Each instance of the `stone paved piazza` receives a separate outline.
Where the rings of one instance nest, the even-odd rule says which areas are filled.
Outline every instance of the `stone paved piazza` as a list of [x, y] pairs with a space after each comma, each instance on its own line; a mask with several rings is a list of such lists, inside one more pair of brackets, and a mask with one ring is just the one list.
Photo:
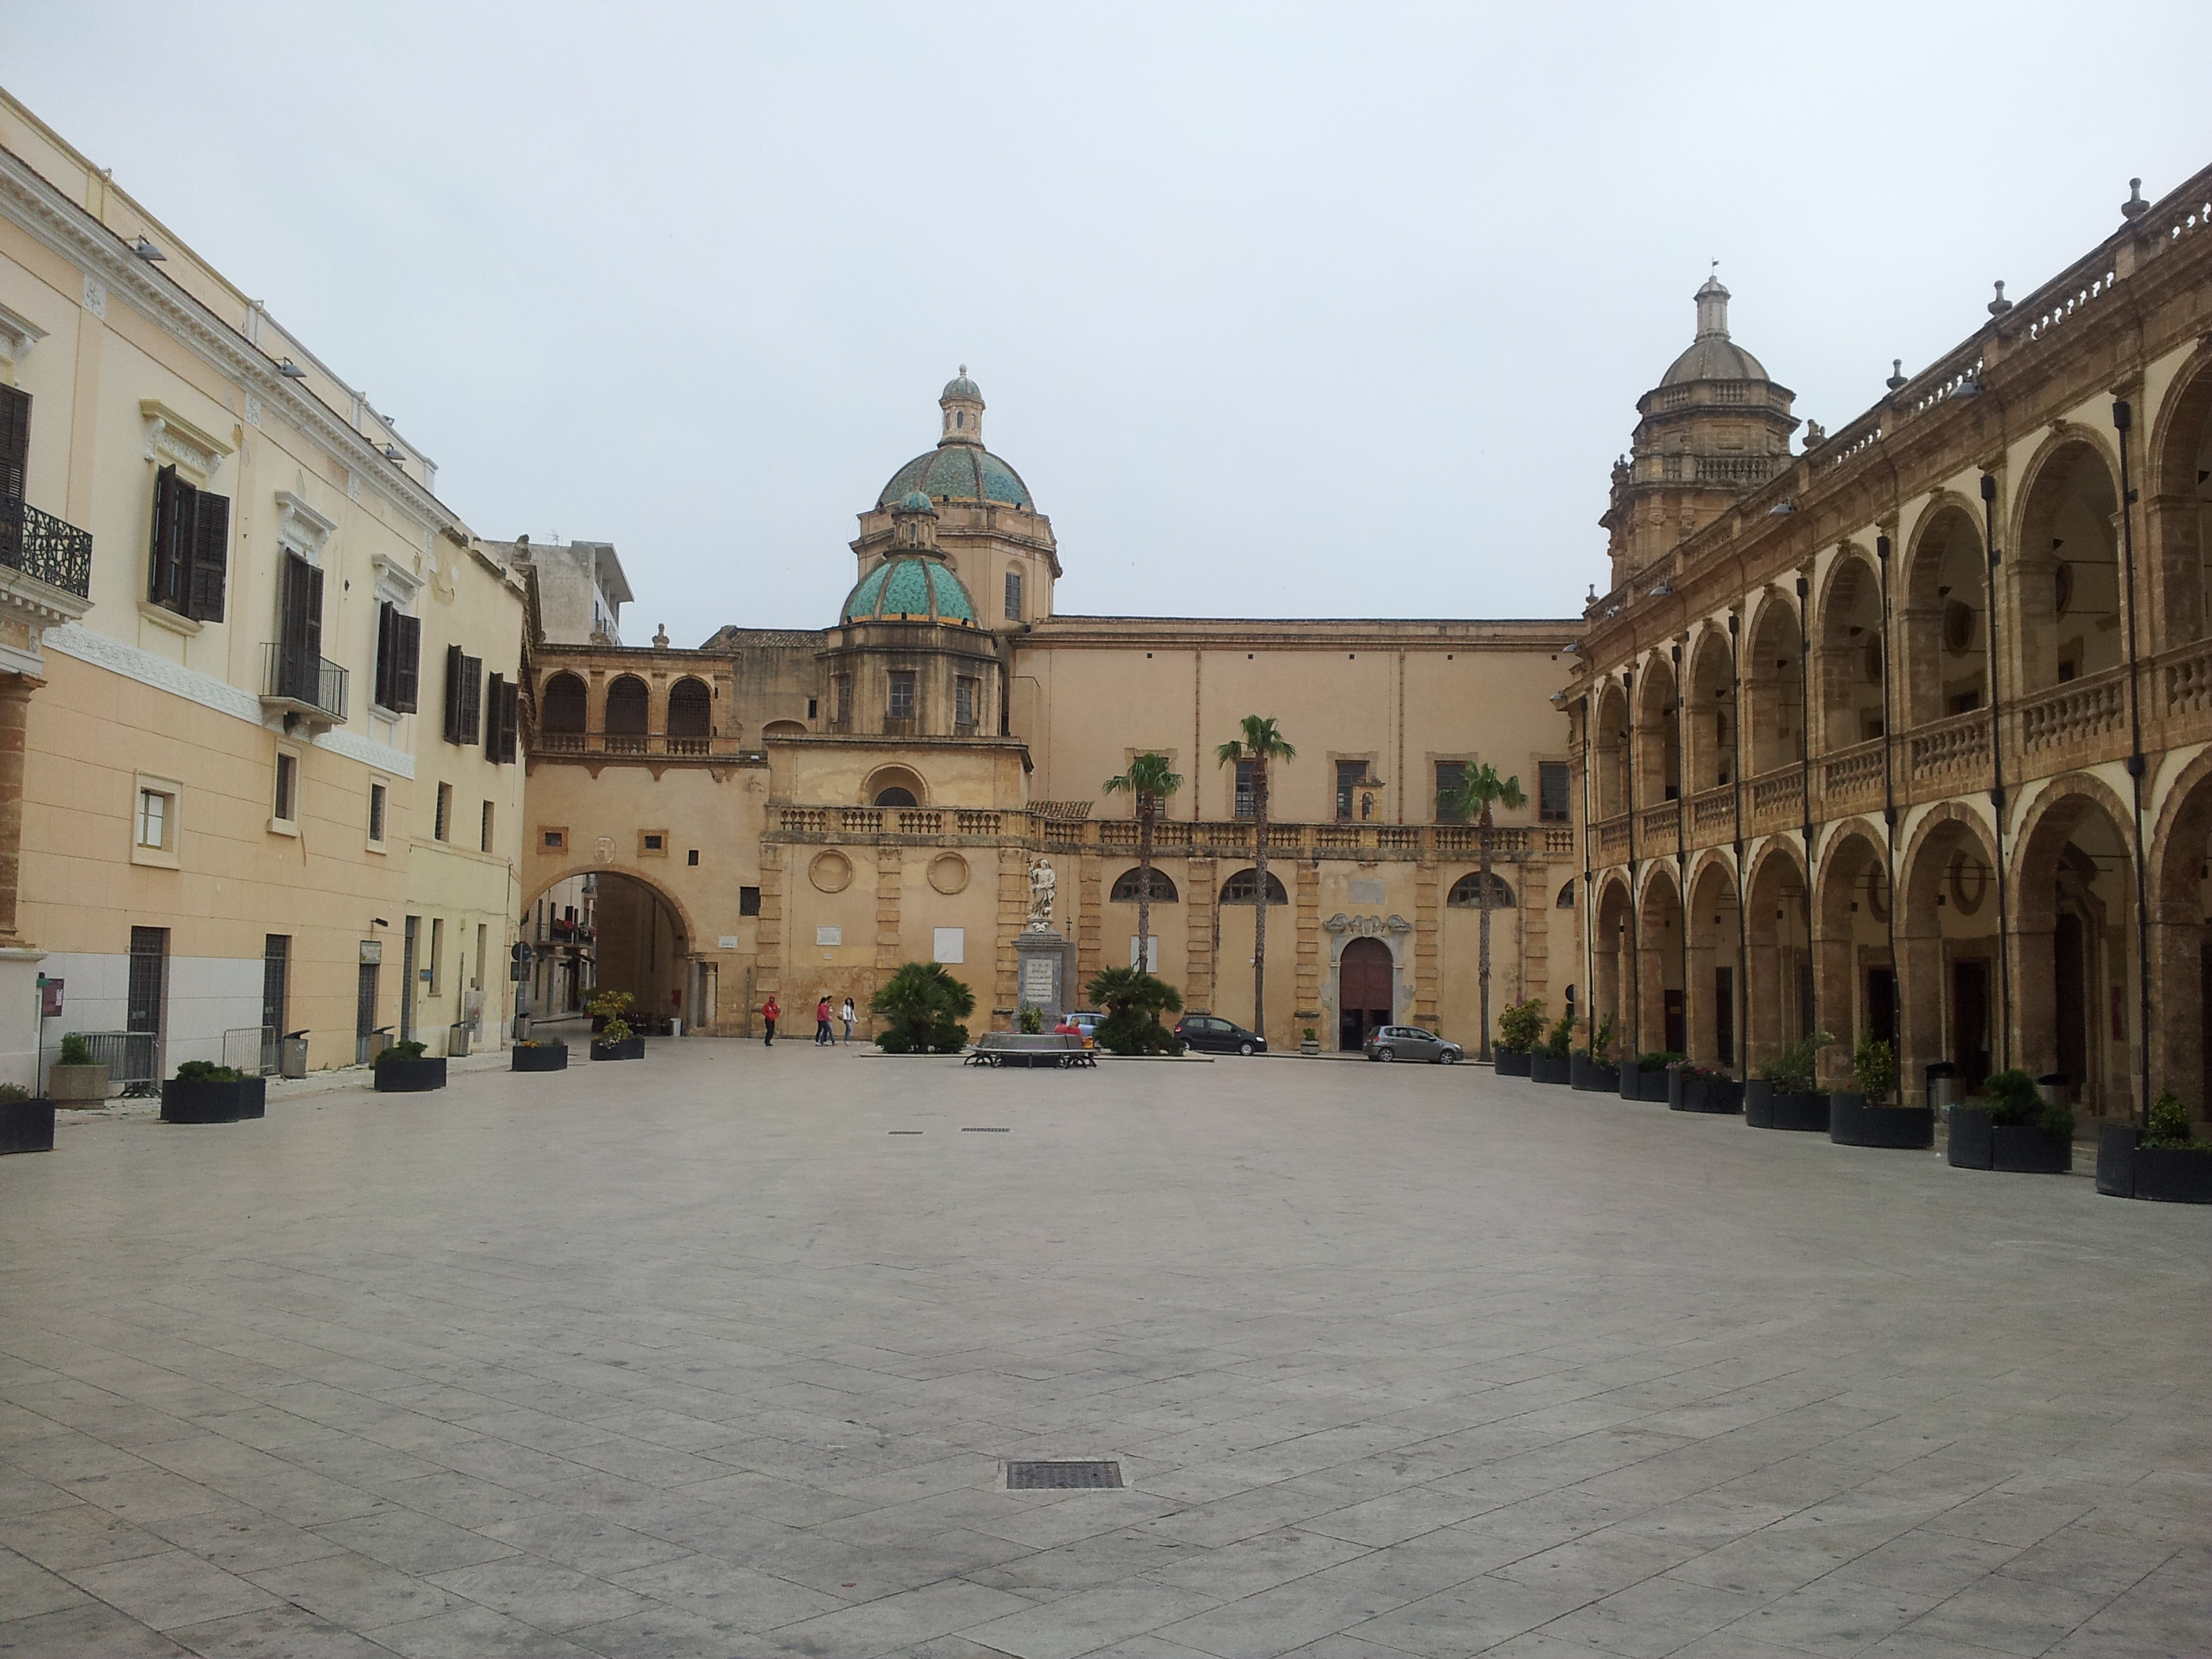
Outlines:
[[[2089, 1180], [1956, 1173], [1929, 1154], [1868, 1152], [1455, 1070], [1271, 1060], [1001, 1075], [841, 1051], [694, 1040], [542, 1079], [471, 1071], [442, 1095], [379, 1097], [350, 1089], [273, 1103], [266, 1122], [187, 1130], [137, 1117], [65, 1126], [55, 1154], [0, 1159], [0, 1654], [1066, 1656], [1442, 1656], [2166, 1655], [2203, 1652], [2212, 1623], [2211, 1213], [2097, 1197]], [[1006, 1492], [1003, 1458], [1121, 1458], [1126, 1491]]]

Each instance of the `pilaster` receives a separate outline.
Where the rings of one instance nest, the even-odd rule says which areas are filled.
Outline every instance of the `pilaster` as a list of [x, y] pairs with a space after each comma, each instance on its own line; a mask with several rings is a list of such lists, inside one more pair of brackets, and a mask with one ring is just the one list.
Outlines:
[[1215, 988], [1216, 860], [1193, 856], [1188, 861], [1184, 901], [1187, 926], [1185, 1003], [1189, 1008], [1211, 1009]]
[[1319, 914], [1321, 883], [1318, 860], [1298, 861], [1295, 870], [1296, 940], [1296, 1012], [1318, 1023], [1322, 955]]
[[1414, 893], [1414, 1023], [1435, 1030], [1438, 1019], [1439, 947], [1438, 870], [1432, 854], [1424, 854], [1415, 868]]
[[1080, 988], [1088, 984], [1103, 966], [1103, 927], [1102, 862], [1098, 853], [1086, 849], [1079, 855], [1076, 888], [1076, 910], [1070, 930], [1075, 939], [1077, 987], [1072, 994], [1079, 1000], [1083, 994]]
[[764, 840], [760, 848], [761, 905], [757, 927], [754, 995], [763, 1002], [770, 994], [780, 993], [785, 919], [785, 850], [782, 843]]

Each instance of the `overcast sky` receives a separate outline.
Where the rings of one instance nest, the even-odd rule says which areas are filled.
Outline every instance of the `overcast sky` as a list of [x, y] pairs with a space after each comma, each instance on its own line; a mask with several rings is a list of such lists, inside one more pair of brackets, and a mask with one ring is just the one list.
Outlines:
[[397, 420], [441, 465], [440, 492], [480, 533], [612, 540], [638, 593], [624, 633], [696, 643], [719, 625], [826, 626], [853, 579], [854, 516], [937, 432], [936, 393], [963, 362], [987, 395], [986, 440], [1021, 472], [1060, 539], [1061, 612], [1278, 616], [1571, 615], [1602, 568], [1607, 476], [1644, 392], [1693, 334], [1691, 295], [1718, 258], [1736, 337], [1831, 429], [1982, 322], [1993, 278], [2023, 296], [2112, 229], [2133, 174], [2155, 198], [2212, 159], [2201, 85], [2203, 12], [2196, 5], [1171, 6], [356, 4], [0, 0], [0, 80]]

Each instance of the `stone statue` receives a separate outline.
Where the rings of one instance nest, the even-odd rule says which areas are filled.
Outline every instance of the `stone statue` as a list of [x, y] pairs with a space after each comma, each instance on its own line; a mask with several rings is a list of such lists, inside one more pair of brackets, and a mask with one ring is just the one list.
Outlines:
[[1050, 932], [1052, 925], [1052, 915], [1056, 890], [1056, 875], [1050, 863], [1042, 856], [1032, 857], [1029, 869], [1029, 891], [1030, 895], [1028, 931], [1039, 933]]

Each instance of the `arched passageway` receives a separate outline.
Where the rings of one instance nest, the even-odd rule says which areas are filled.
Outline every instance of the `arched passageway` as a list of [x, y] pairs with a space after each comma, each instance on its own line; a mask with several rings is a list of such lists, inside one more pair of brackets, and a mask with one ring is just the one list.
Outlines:
[[1850, 1054], [1862, 1035], [1895, 1044], [1898, 1036], [1898, 983], [1888, 936], [1892, 900], [1886, 851], [1872, 827], [1861, 825], [1844, 830], [1825, 847], [1820, 867], [1814, 949], [1819, 1023], [1838, 1040], [1820, 1055], [1824, 1074], [1838, 1082], [1848, 1075]]
[[1994, 854], [1987, 821], [1964, 806], [1948, 803], [1917, 829], [1902, 860], [1902, 903], [1895, 916], [1897, 944], [1909, 993], [1900, 1011], [1900, 1088], [1924, 1088], [1926, 1067], [1941, 1062], [1953, 1066], [1961, 1097], [1977, 1089], [1999, 1060], [2002, 989]]
[[1820, 641], [1816, 659], [1820, 718], [1825, 749], [1832, 752], [1881, 737], [1884, 727], [1883, 686], [1885, 672], [1881, 595], [1879, 573], [1873, 561], [1855, 549], [1832, 572], [1819, 615]]
[[1684, 954], [1684, 922], [1674, 873], [1668, 865], [1656, 864], [1645, 883], [1636, 939], [1638, 952], [1637, 1042], [1640, 1052], [1688, 1053]]
[[1598, 696], [1592, 736], [1597, 800], [1597, 815], [1601, 819], [1614, 817], [1629, 810], [1629, 774], [1630, 746], [1627, 700], [1618, 683], [1608, 683]]
[[2018, 554], [2005, 562], [2014, 613], [2021, 693], [2029, 694], [2115, 668], [2124, 660], [2122, 581], [2118, 541], [2118, 490], [2106, 457], [2095, 445], [2082, 438], [2059, 447], [2038, 468], [2022, 505]]
[[1706, 1066], [1734, 1067], [1740, 1064], [1742, 993], [1741, 917], [1735, 872], [1719, 857], [1709, 857], [1692, 875], [1686, 923], [1689, 932], [1688, 995], [1690, 1056]]
[[1747, 963], [1747, 1064], [1753, 1070], [1777, 1056], [1782, 1047], [1814, 1030], [1815, 1007], [1810, 954], [1808, 896], [1805, 870], [1794, 837], [1772, 837], [1753, 863], [1747, 903], [1748, 960]]
[[1796, 611], [1791, 602], [1774, 593], [1759, 611], [1741, 673], [1745, 684], [1753, 776], [1800, 763], [1803, 759], [1806, 716], [1803, 654]]
[[1655, 656], [1644, 669], [1637, 688], [1637, 714], [1632, 752], [1635, 771], [1635, 799], [1638, 807], [1651, 806], [1680, 798], [1681, 775], [1675, 674], [1668, 659]]
[[1626, 883], [1617, 878], [1607, 883], [1601, 891], [1590, 938], [1594, 978], [1584, 1029], [1577, 1033], [1577, 1048], [1589, 1042], [1610, 1022], [1614, 1053], [1632, 1052], [1632, 1014], [1628, 996], [1635, 977], [1631, 955], [1633, 934], [1630, 923], [1631, 899]]
[[1728, 635], [1717, 629], [1709, 629], [1692, 648], [1682, 726], [1686, 741], [1690, 792], [1694, 793], [1730, 784], [1736, 779], [1736, 742], [1734, 669]]
[[2067, 1078], [2077, 1101], [2093, 1114], [2125, 1114], [2130, 1106], [2137, 1017], [2132, 847], [2124, 830], [2125, 809], [2100, 786], [2059, 784], [2051, 798], [2035, 804], [2016, 857], [2017, 898], [2014, 927], [2017, 1065], [2038, 1076], [2055, 1073]]
[[2151, 448], [2142, 509], [2149, 562], [2151, 613], [2145, 631], [2153, 647], [2161, 650], [2198, 641], [2212, 631], [2212, 352], [2199, 350], [2198, 361], [2168, 398]]
[[714, 1021], [717, 988], [711, 963], [698, 962], [682, 910], [672, 898], [649, 882], [623, 872], [585, 869], [556, 879], [523, 908], [520, 935], [533, 947], [526, 999], [531, 1016], [538, 1022], [579, 1017], [595, 990], [628, 991], [635, 1000], [635, 1021], [651, 1022], [641, 1029], [655, 1030], [679, 1018], [689, 1027]]
[[2212, 757], [2205, 757], [2183, 775], [2157, 837], [2151, 923], [2154, 1000], [2152, 1048], [2153, 1088], [2172, 1090], [2201, 1122], [2212, 1107]]
[[1960, 503], [1948, 501], [1924, 520], [1914, 539], [1894, 605], [1902, 672], [1903, 718], [1914, 726], [1985, 707], [1988, 684], [1986, 559], [1982, 527]]

